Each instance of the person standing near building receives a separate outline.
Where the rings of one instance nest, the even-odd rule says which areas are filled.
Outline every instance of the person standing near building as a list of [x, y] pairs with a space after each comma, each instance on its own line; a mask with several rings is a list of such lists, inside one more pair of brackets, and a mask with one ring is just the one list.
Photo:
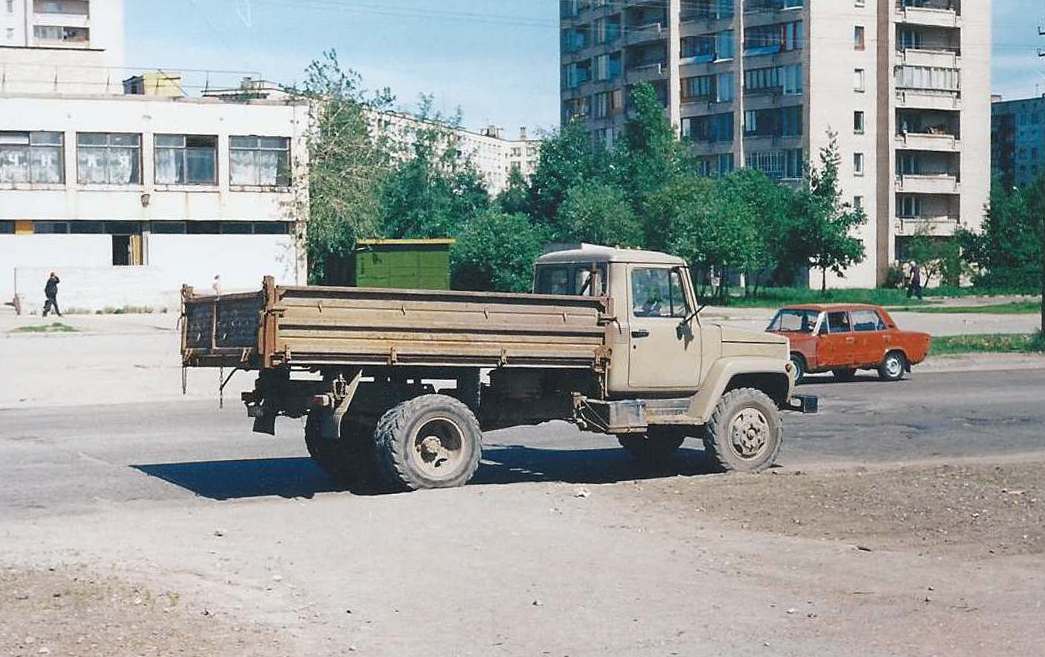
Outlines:
[[57, 301], [58, 287], [60, 280], [55, 272], [51, 272], [45, 286], [45, 293], [46, 299], [43, 311], [44, 318], [53, 310], [57, 316], [62, 317]]
[[911, 298], [916, 295], [919, 300], [923, 300], [923, 285], [921, 269], [917, 262], [912, 261], [910, 268], [908, 292], [907, 297]]

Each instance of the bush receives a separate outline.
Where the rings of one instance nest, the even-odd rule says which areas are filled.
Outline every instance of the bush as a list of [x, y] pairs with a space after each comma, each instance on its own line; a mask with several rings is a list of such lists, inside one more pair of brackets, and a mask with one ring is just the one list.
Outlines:
[[526, 215], [518, 214], [508, 214], [495, 210], [490, 210], [476, 216], [468, 223], [451, 251], [452, 275], [455, 289], [482, 291], [527, 292], [532, 288], [532, 268], [535, 261], [541, 254], [545, 238], [545, 231], [531, 224]]

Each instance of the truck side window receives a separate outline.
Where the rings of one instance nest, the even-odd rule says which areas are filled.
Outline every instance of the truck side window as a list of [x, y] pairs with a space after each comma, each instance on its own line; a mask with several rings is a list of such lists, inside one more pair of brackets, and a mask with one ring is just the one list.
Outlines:
[[570, 272], [568, 267], [543, 267], [538, 269], [537, 279], [535, 292], [539, 294], [562, 295], [568, 295], [573, 294], [570, 277]]
[[632, 271], [632, 300], [634, 317], [685, 318], [689, 312], [678, 271], [665, 268], [637, 268]]

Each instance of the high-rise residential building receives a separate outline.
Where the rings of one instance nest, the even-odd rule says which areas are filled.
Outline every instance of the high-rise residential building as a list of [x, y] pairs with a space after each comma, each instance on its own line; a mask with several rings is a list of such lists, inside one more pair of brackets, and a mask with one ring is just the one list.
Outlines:
[[950, 235], [960, 226], [979, 226], [989, 189], [990, 54], [991, 34], [990, 3], [955, 0], [564, 0], [561, 4], [561, 92], [563, 121], [583, 119], [596, 140], [612, 144], [630, 111], [630, 90], [640, 82], [650, 82], [705, 175], [720, 175], [746, 165], [780, 181], [797, 181], [834, 133], [842, 154], [841, 181], [847, 200], [864, 209], [870, 219], [860, 232], [868, 257], [832, 285], [871, 286], [885, 281], [890, 264], [904, 258], [906, 241], [917, 234]]
[[999, 100], [992, 104], [992, 167], [994, 176], [1008, 187], [1031, 185], [1045, 174], [1045, 96], [1007, 101]]
[[124, 55], [124, 0], [0, 0], [0, 93], [100, 93], [119, 92]]

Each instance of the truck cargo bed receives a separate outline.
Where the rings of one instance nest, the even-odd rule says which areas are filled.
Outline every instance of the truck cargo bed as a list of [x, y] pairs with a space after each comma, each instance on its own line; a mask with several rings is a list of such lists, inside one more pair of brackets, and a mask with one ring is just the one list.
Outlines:
[[612, 329], [613, 308], [608, 298], [515, 294], [325, 287], [279, 286], [266, 277], [261, 292], [218, 296], [196, 294], [189, 288], [183, 289], [182, 356], [185, 367], [237, 367], [245, 369], [264, 369], [287, 366], [307, 368], [330, 366], [533, 367], [604, 368], [609, 358], [606, 331]]

